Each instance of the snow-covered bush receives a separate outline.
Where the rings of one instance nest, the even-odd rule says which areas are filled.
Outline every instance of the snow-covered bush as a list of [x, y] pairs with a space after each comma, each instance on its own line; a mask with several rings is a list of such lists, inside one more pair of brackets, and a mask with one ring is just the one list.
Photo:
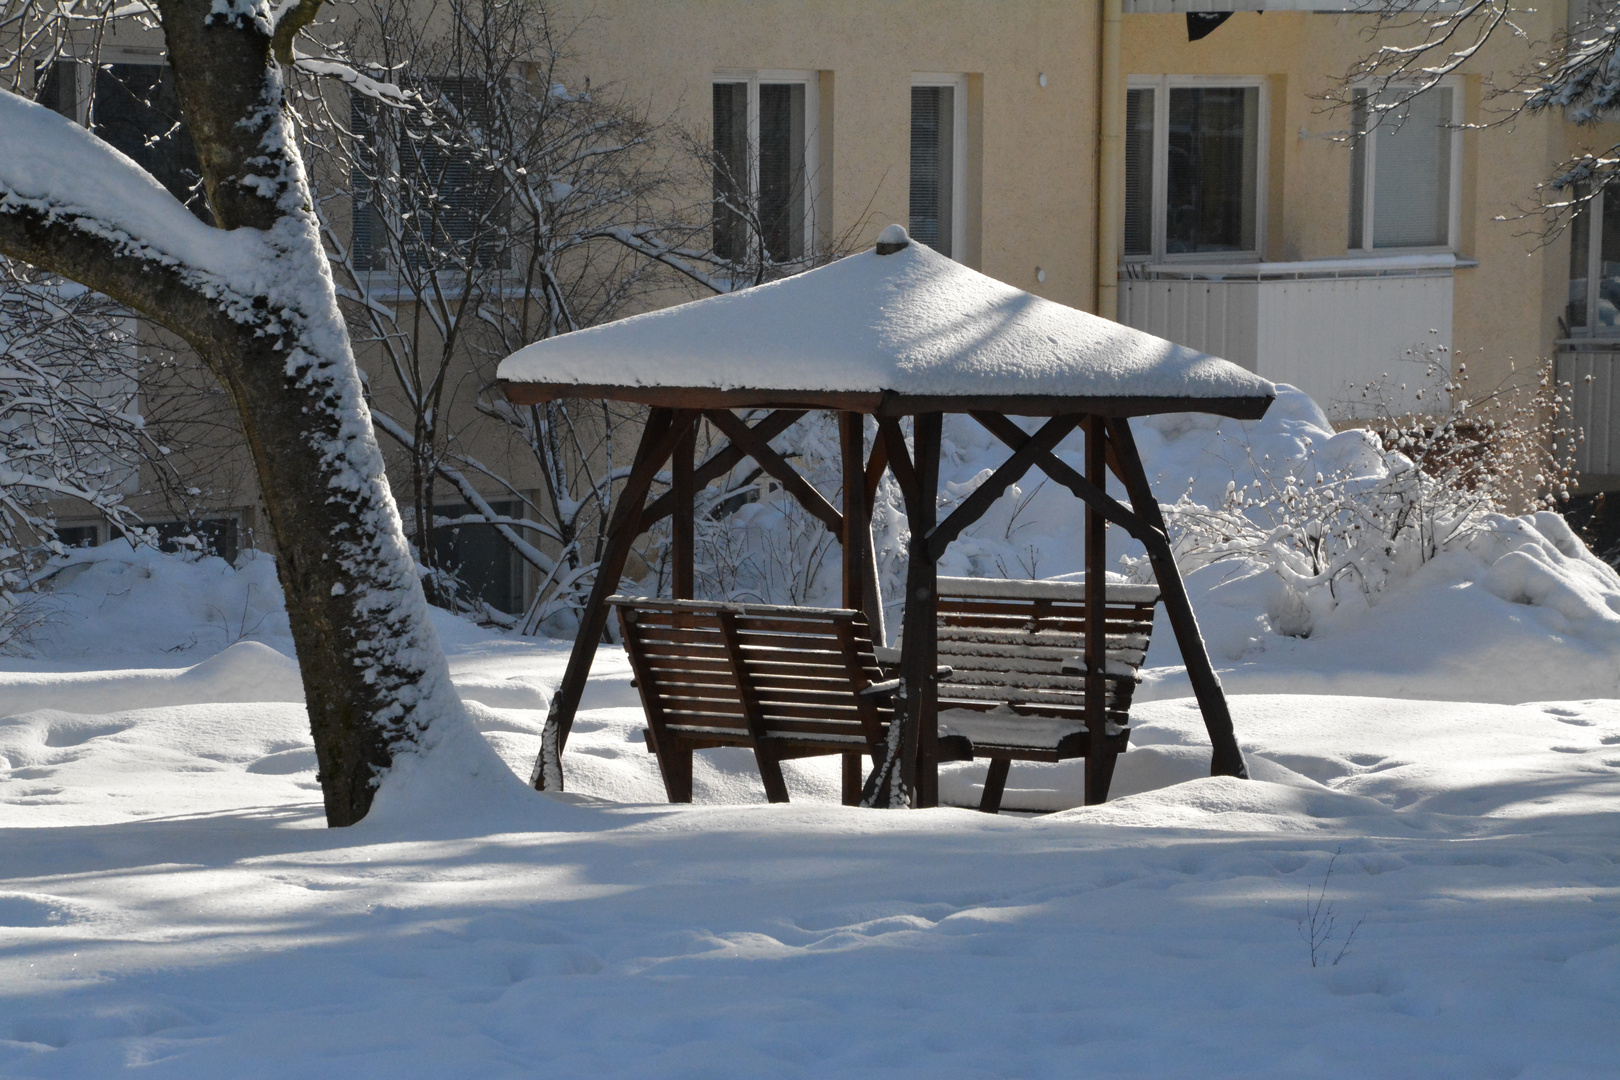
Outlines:
[[[1165, 512], [1184, 573], [1229, 560], [1264, 566], [1280, 580], [1283, 590], [1270, 615], [1276, 632], [1307, 637], [1321, 617], [1351, 594], [1374, 604], [1386, 589], [1444, 551], [1463, 546], [1511, 521], [1505, 514], [1554, 506], [1568, 495], [1576, 433], [1568, 427], [1567, 394], [1553, 382], [1551, 363], [1544, 363], [1525, 381], [1469, 396], [1465, 368], [1443, 388], [1451, 403], [1440, 417], [1400, 416], [1378, 407], [1368, 428], [1347, 430], [1320, 442], [1307, 435], [1297, 458], [1251, 460], [1246, 482], [1228, 481], [1224, 497], [1210, 506], [1185, 494]], [[1363, 395], [1375, 403], [1389, 399], [1387, 384], [1373, 384]], [[1423, 358], [1430, 368], [1444, 360], [1444, 353]]]

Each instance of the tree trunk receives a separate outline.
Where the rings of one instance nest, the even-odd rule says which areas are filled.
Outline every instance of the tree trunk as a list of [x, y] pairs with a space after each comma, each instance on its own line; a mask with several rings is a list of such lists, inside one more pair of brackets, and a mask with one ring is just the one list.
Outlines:
[[[303, 680], [329, 825], [349, 825], [365, 817], [381, 777], [398, 754], [416, 749], [431, 724], [464, 716], [448, 673], [387, 482], [318, 233], [287, 107], [278, 53], [289, 54], [264, 21], [270, 6], [233, 0], [157, 0], [184, 120], [198, 150], [210, 205], [221, 230], [262, 230], [269, 252], [248, 283], [213, 268], [181, 265], [88, 219], [6, 200], [0, 183], [0, 250], [105, 292], [187, 339], [217, 376], [236, 405], [260, 486]], [[282, 21], [312, 18], [320, 0], [308, 0]], [[244, 244], [260, 239], [243, 231]]]

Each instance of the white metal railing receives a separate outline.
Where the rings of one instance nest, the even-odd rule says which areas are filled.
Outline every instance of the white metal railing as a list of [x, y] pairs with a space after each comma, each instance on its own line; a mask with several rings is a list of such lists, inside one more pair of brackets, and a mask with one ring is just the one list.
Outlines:
[[1201, 351], [1221, 356], [1268, 378], [1302, 388], [1339, 419], [1365, 415], [1374, 404], [1361, 393], [1370, 383], [1383, 385], [1383, 404], [1403, 410], [1435, 407], [1443, 374], [1432, 377], [1424, 362], [1425, 349], [1449, 348], [1452, 338], [1453, 272], [1469, 264], [1444, 253], [1289, 262], [1128, 264], [1120, 270], [1119, 321]]
[[1570, 384], [1572, 426], [1581, 431], [1585, 438], [1576, 447], [1576, 468], [1579, 475], [1594, 477], [1620, 475], [1620, 341], [1600, 342], [1562, 342], [1555, 363], [1556, 381]]

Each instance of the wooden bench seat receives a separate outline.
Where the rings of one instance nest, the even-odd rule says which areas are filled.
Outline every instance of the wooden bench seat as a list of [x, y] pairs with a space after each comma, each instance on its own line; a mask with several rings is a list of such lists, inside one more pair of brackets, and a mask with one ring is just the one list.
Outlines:
[[746, 747], [754, 751], [768, 800], [786, 803], [788, 797], [779, 762], [786, 759], [835, 754], [843, 756], [842, 799], [847, 806], [859, 803], [863, 778], [862, 757], [882, 752], [894, 711], [886, 693], [860, 693], [885, 679], [875, 659], [866, 618], [860, 611], [691, 601], [664, 601], [616, 596], [607, 601], [618, 610], [625, 645], [648, 722], [647, 746], [656, 756], [670, 802], [692, 801], [692, 752], [697, 749], [726, 746]]
[[[954, 669], [951, 678], [939, 684], [940, 737], [966, 743], [970, 756], [991, 760], [980, 809], [998, 811], [1011, 761], [1057, 761], [1089, 756], [1094, 736], [1087, 728], [1084, 655], [1087, 590], [1084, 582], [1011, 580], [943, 577], [938, 579], [938, 662]], [[1129, 737], [1129, 708], [1149, 642], [1159, 593], [1157, 586], [1110, 583], [1106, 589], [1106, 728], [1100, 748], [1112, 755], [1126, 750]]]
[[[731, 745], [753, 750], [769, 801], [789, 800], [779, 762], [793, 758], [837, 754], [843, 757], [842, 800], [849, 806], [860, 802], [864, 758], [882, 755], [895, 708], [889, 692], [873, 692], [891, 675], [878, 660], [897, 658], [893, 651], [873, 648], [865, 615], [857, 610], [653, 600], [615, 596], [608, 601], [619, 613], [623, 636], [648, 722], [647, 748], [656, 755], [670, 802], [691, 802], [693, 750]], [[1106, 597], [1106, 727], [1098, 743], [1086, 723], [1084, 632], [1087, 598], [1084, 583], [940, 577], [937, 626], [939, 723], [936, 761], [988, 759], [990, 763], [980, 809], [997, 812], [1013, 760], [1053, 762], [1090, 756], [1094, 744], [1111, 758], [1128, 747], [1130, 702], [1150, 639], [1157, 586], [1109, 584]]]

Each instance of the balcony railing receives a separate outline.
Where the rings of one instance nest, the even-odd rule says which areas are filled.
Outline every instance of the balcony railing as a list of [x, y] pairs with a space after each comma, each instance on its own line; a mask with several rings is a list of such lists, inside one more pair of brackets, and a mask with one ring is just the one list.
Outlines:
[[1576, 472], [1589, 481], [1599, 478], [1620, 476], [1620, 341], [1560, 342], [1561, 349], [1556, 358], [1556, 379], [1561, 384], [1570, 383], [1571, 426], [1579, 430], [1585, 438], [1576, 447]]
[[1400, 411], [1433, 409], [1450, 360], [1437, 353], [1442, 369], [1432, 373], [1425, 361], [1425, 350], [1449, 348], [1452, 339], [1453, 271], [1462, 263], [1451, 254], [1244, 264], [1127, 264], [1119, 282], [1119, 318], [1126, 324], [1227, 359], [1267, 377], [1305, 390], [1337, 420], [1368, 415], [1378, 405], [1364, 393], [1369, 385], [1380, 387], [1381, 405]]

